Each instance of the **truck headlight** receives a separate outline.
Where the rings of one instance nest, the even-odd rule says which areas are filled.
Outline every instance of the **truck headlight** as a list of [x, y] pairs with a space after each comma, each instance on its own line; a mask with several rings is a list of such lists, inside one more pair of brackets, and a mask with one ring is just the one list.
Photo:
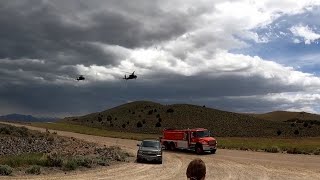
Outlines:
[[161, 155], [161, 151], [159, 151], [158, 150], [157, 155]]

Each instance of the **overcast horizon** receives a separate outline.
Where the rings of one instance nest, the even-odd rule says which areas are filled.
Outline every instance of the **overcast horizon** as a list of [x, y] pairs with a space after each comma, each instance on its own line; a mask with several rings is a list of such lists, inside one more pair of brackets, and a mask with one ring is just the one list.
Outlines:
[[[133, 1], [111, 0], [70, 0], [66, 1], [50, 0], [1, 0], [0, 8], [0, 115], [15, 113], [57, 117], [80, 115], [100, 111], [129, 102], [144, 100], [167, 104], [174, 104], [178, 103], [193, 104], [229, 111], [262, 113], [279, 110], [292, 111], [302, 111], [320, 114], [320, 0], [310, 0], [300, 1], [284, 0], [280, 2], [275, 0], [220, 0], [216, 1], [202, 0], [198, 1], [188, 0], [141, 0]], [[138, 74], [138, 79], [125, 81], [123, 77], [134, 71]], [[76, 81], [77, 75], [85, 75], [86, 81]]]

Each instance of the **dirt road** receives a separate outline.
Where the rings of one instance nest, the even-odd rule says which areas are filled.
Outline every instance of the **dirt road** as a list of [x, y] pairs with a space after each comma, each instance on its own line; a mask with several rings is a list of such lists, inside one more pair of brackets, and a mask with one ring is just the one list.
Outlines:
[[[164, 152], [164, 161], [162, 165], [154, 164], [140, 164], [133, 162], [127, 163], [81, 172], [80, 171], [64, 174], [58, 174], [47, 176], [42, 175], [38, 176], [10, 177], [0, 177], [0, 179], [33, 179], [38, 180], [42, 179], [55, 180], [76, 180], [74, 179], [85, 180], [93, 179], [100, 180], [105, 180], [110, 179], [115, 180], [150, 180], [171, 179], [175, 180], [180, 179], [186, 179], [185, 172], [188, 163], [193, 159], [199, 157], [203, 159], [207, 166], [207, 180], [216, 179], [266, 179], [295, 179], [299, 180], [306, 179], [311, 180], [316, 179], [320, 179], [320, 156], [303, 155], [277, 154], [257, 152], [217, 149], [217, 154], [213, 154], [200, 156], [191, 153], [173, 152]], [[59, 135], [77, 138], [105, 145], [117, 145], [135, 154], [137, 141], [95, 136], [61, 131], [57, 131]], [[42, 128], [30, 127], [26, 127], [35, 130], [46, 131]]]

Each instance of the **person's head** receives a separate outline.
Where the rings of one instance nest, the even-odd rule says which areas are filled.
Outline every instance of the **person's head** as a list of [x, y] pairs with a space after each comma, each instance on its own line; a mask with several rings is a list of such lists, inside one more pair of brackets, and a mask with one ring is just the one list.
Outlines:
[[206, 168], [205, 164], [201, 159], [197, 158], [198, 159], [195, 159], [189, 163], [186, 173], [188, 179], [193, 180], [204, 180], [206, 175]]

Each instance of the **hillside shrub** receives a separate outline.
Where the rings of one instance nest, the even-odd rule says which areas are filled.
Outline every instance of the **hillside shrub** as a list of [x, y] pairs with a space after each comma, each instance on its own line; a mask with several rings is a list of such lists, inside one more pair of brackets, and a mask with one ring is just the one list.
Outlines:
[[304, 122], [303, 125], [304, 127], [308, 127], [308, 123], [306, 122]]
[[291, 127], [295, 127], [295, 123], [291, 123]]
[[159, 122], [157, 122], [155, 126], [156, 127], [161, 127], [161, 123]]
[[129, 123], [131, 122], [127, 121], [127, 125], [129, 125]]
[[114, 120], [117, 120], [117, 117], [115, 117]]
[[148, 115], [152, 115], [153, 114], [153, 110], [149, 110], [148, 113]]
[[111, 121], [112, 120], [112, 116], [108, 115], [107, 117], [107, 121]]
[[100, 117], [98, 117], [98, 121], [101, 122], [102, 120], [102, 118]]
[[141, 128], [143, 126], [141, 122], [139, 121], [137, 124], [137, 128]]
[[154, 109], [154, 112], [157, 112], [157, 109]]
[[300, 134], [299, 133], [299, 130], [295, 130], [294, 133], [296, 135]]
[[280, 130], [279, 131], [278, 129], [277, 134], [279, 137], [282, 133], [282, 131]]
[[135, 114], [135, 111], [133, 111], [132, 114]]
[[160, 118], [160, 114], [158, 114], [157, 113], [156, 118]]
[[27, 171], [24, 171], [28, 174], [33, 174], [37, 175], [41, 174], [41, 170], [40, 166], [36, 165], [34, 165], [32, 166], [25, 170]]
[[126, 124], [122, 124], [122, 128], [125, 128], [126, 126]]
[[159, 117], [158, 122], [162, 122], [162, 119], [160, 118]]
[[13, 170], [10, 166], [6, 165], [0, 165], [0, 175], [5, 176], [11, 175], [13, 171]]
[[173, 113], [175, 111], [171, 108], [169, 108], [168, 110], [167, 108], [167, 113]]

